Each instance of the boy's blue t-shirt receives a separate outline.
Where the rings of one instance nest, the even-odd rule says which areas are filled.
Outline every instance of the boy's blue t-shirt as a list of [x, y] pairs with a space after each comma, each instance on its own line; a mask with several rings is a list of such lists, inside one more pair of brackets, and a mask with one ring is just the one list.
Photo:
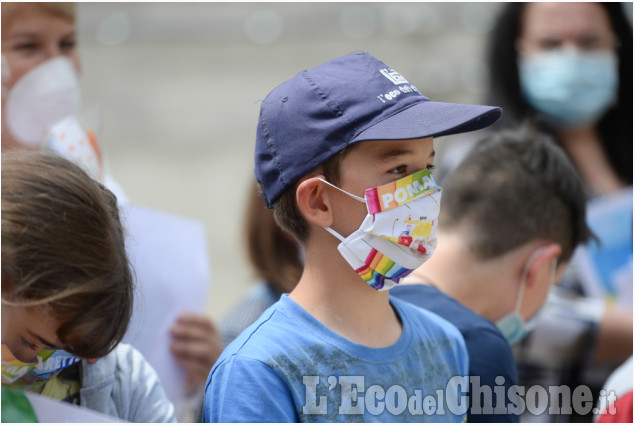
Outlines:
[[[521, 412], [517, 409], [519, 396], [510, 400], [511, 388], [518, 385], [516, 364], [511, 347], [496, 325], [484, 317], [479, 315], [452, 298], [432, 286], [423, 284], [397, 286], [391, 290], [391, 296], [408, 302], [437, 314], [455, 325], [463, 335], [470, 358], [469, 373], [471, 381], [470, 390], [474, 390], [473, 406], [468, 413], [468, 422], [519, 422]], [[504, 399], [498, 400], [497, 389], [504, 389]]]
[[463, 421], [467, 408], [467, 384], [468, 358], [463, 339], [456, 328], [440, 317], [405, 302], [391, 299], [391, 303], [403, 324], [402, 334], [395, 344], [384, 348], [371, 348], [357, 344], [331, 331], [290, 298], [284, 294], [279, 301], [263, 313], [261, 317], [226, 348], [212, 369], [206, 385], [203, 420], [207, 422], [417, 422], [425, 421], [448, 422]]

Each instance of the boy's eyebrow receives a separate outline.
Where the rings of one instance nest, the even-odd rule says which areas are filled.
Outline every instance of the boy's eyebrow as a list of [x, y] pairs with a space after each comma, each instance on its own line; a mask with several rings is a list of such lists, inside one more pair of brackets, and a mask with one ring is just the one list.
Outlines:
[[[380, 154], [378, 159], [381, 161], [389, 160], [400, 156], [411, 154], [413, 153], [413, 151], [409, 149], [393, 149], [391, 150], [390, 150]], [[435, 156], [435, 152], [433, 149], [431, 153], [428, 158], [434, 158]]]
[[380, 160], [389, 160], [394, 158], [412, 153], [412, 150], [408, 149], [392, 149], [387, 151], [380, 154], [379, 157]]
[[48, 347], [53, 348], [57, 348], [57, 344], [52, 343], [45, 340], [45, 339], [31, 331], [32, 330], [27, 330], [29, 334], [33, 337], [37, 339]]

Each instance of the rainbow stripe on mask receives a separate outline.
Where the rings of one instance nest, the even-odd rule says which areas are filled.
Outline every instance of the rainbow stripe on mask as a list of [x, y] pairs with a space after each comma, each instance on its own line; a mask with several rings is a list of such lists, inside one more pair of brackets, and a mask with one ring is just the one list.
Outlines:
[[379, 290], [383, 288], [386, 279], [394, 281], [398, 283], [400, 279], [410, 274], [413, 270], [402, 267], [386, 256], [374, 249], [371, 250], [365, 261], [365, 265], [355, 270], [362, 279], [375, 289]]
[[365, 189], [365, 198], [367, 202], [369, 213], [373, 214], [392, 209], [411, 201], [416, 198], [442, 190], [435, 184], [428, 169], [424, 169], [385, 185], [374, 188]]

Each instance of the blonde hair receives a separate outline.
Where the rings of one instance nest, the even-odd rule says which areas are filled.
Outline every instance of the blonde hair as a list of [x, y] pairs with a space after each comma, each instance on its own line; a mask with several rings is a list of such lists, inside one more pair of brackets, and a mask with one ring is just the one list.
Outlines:
[[69, 21], [74, 24], [76, 21], [76, 4], [69, 2], [1, 2], [1, 23], [3, 27], [9, 25], [10, 21], [17, 16], [28, 7], [36, 6], [40, 7], [52, 15]]

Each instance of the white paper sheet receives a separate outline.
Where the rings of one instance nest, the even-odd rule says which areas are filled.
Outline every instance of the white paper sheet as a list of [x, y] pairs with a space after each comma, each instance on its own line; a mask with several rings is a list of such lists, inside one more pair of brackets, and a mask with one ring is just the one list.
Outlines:
[[171, 340], [169, 330], [179, 314], [187, 312], [203, 313], [210, 284], [210, 272], [204, 226], [200, 222], [159, 211], [128, 204], [121, 206], [122, 221], [127, 232], [126, 239], [127, 249], [136, 279], [135, 306], [130, 326], [124, 340], [139, 350], [156, 370], [168, 397], [177, 406], [184, 396], [185, 373], [174, 359], [169, 349]]
[[27, 397], [33, 408], [39, 422], [46, 423], [116, 423], [126, 422], [117, 418], [109, 416], [87, 408], [60, 401], [34, 393], [28, 391], [24, 393]]

